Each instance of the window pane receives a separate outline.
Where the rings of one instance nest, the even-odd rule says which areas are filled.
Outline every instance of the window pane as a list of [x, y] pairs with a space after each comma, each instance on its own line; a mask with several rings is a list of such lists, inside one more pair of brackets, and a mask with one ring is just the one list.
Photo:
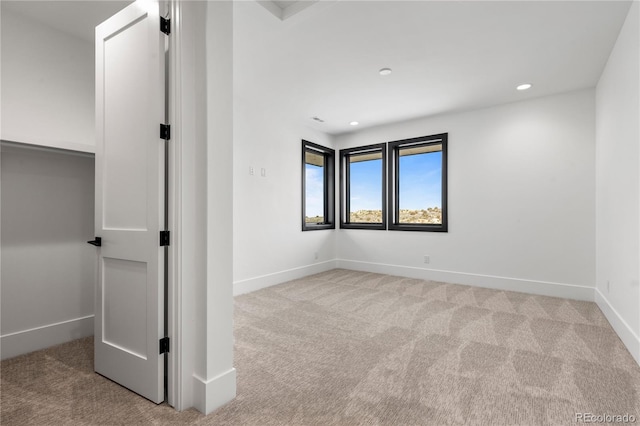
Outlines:
[[349, 166], [350, 170], [349, 181], [350, 206], [349, 219], [351, 223], [382, 223], [382, 152], [374, 152], [349, 156]]
[[334, 198], [335, 190], [335, 150], [302, 139], [302, 198], [301, 213], [302, 231], [335, 229], [335, 202]]
[[399, 182], [398, 200], [399, 204], [399, 223], [410, 224], [442, 224], [442, 144], [402, 148], [399, 151], [399, 168], [398, 172]]
[[305, 220], [306, 223], [324, 223], [324, 177], [325, 159], [324, 155], [310, 152], [306, 152], [305, 155]]

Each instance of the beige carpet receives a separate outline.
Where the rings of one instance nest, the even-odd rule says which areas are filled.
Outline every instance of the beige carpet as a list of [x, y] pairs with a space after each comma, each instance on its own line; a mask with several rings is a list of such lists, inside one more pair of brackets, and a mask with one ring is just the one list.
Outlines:
[[85, 339], [1, 362], [1, 425], [123, 425], [148, 424], [247, 425], [312, 425], [575, 424], [576, 413], [635, 415], [640, 423], [640, 369], [594, 303], [583, 302], [343, 270], [334, 270], [235, 298], [236, 365], [238, 376], [238, 398], [207, 417], [192, 410], [180, 413], [167, 406], [156, 406], [92, 372], [92, 340]]

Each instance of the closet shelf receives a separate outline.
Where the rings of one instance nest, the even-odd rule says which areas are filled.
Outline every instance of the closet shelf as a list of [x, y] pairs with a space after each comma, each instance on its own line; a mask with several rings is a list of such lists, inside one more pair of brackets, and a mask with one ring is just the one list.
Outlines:
[[86, 144], [75, 143], [71, 142], [49, 143], [44, 144], [40, 143], [34, 143], [22, 142], [11, 140], [0, 139], [0, 146], [4, 150], [11, 147], [25, 149], [30, 149], [78, 155], [95, 156], [95, 146]]

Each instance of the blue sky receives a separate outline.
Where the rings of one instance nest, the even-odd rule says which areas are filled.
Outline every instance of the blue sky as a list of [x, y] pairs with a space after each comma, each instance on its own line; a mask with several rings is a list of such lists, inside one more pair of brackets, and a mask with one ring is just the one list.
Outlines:
[[[426, 209], [430, 207], [441, 207], [441, 198], [442, 152], [434, 152], [426, 154], [412, 155], [400, 157], [400, 190], [399, 195], [400, 209]], [[381, 210], [381, 160], [371, 160], [351, 164], [351, 211], [364, 210]]]
[[442, 151], [424, 154], [412, 155], [400, 157], [400, 164], [399, 168], [400, 176], [400, 182], [399, 199], [400, 209], [426, 209], [430, 207], [441, 207], [442, 157]]
[[[430, 207], [441, 207], [441, 176], [442, 152], [433, 152], [426, 154], [412, 155], [400, 157], [400, 191], [399, 195], [400, 209], [426, 209]], [[351, 211], [366, 210], [381, 210], [381, 172], [381, 159], [351, 163]], [[306, 175], [306, 213], [308, 217], [323, 216], [323, 168], [306, 163], [305, 171]]]
[[305, 170], [306, 178], [305, 176], [306, 194], [305, 199], [306, 203], [305, 208], [307, 217], [323, 216], [324, 212], [324, 208], [323, 206], [324, 200], [323, 196], [324, 190], [323, 176], [324, 172], [324, 168], [306, 163], [305, 166]]
[[351, 163], [350, 178], [351, 182], [350, 193], [350, 205], [352, 213], [359, 210], [381, 210], [382, 170], [382, 159], [378, 160], [373, 160]]

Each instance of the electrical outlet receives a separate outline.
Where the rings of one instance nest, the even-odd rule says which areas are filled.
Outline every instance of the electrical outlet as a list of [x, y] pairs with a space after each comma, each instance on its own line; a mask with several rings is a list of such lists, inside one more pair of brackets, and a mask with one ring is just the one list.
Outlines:
[[426, 255], [425, 255], [423, 260], [424, 264], [429, 264], [430, 262], [430, 256]]
[[261, 168], [261, 175], [262, 177], [266, 177], [266, 170], [265, 168]]
[[610, 291], [610, 282], [608, 279], [606, 282], [606, 288], [608, 294]]
[[250, 175], [254, 175], [254, 168], [255, 167], [251, 166], [249, 168], [249, 173]]

